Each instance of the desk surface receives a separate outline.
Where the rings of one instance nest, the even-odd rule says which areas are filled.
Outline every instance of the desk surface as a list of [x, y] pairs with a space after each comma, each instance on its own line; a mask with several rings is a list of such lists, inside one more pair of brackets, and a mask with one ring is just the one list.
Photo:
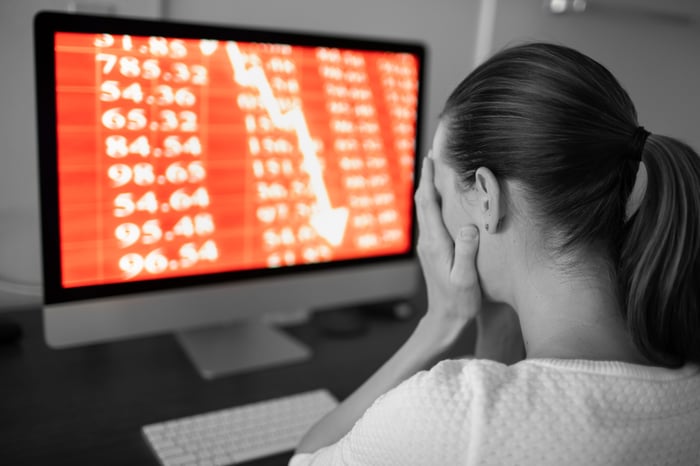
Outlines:
[[[418, 316], [403, 322], [372, 316], [368, 331], [360, 337], [331, 339], [312, 322], [285, 330], [313, 348], [313, 358], [307, 362], [206, 381], [199, 376], [171, 334], [71, 349], [51, 350], [44, 343], [40, 311], [24, 311], [1, 314], [0, 318], [20, 323], [24, 332], [24, 338], [17, 344], [0, 346], [0, 462], [4, 465], [158, 465], [141, 434], [141, 427], [147, 424], [323, 387], [342, 400], [367, 378], [403, 343], [414, 327]], [[247, 463], [251, 465], [286, 465], [291, 452]]]

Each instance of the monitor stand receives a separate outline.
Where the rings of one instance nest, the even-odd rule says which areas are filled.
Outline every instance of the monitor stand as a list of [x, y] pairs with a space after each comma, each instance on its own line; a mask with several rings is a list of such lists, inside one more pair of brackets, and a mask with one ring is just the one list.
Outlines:
[[281, 331], [259, 321], [241, 321], [224, 325], [186, 330], [176, 334], [177, 339], [202, 377], [209, 379], [280, 365], [300, 362], [310, 358], [311, 350]]

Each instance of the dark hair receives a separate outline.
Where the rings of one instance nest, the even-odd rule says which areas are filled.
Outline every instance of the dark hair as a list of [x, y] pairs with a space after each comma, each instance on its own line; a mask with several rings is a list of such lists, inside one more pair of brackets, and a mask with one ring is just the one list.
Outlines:
[[473, 183], [475, 169], [486, 166], [500, 179], [518, 180], [535, 214], [534, 221], [541, 225], [545, 243], [558, 257], [573, 256], [569, 253], [593, 247], [603, 251], [618, 284], [621, 306], [635, 344], [647, 358], [662, 365], [676, 366], [688, 361], [700, 362], [700, 157], [688, 146], [671, 138], [652, 134], [647, 139], [642, 156], [648, 175], [648, 185], [639, 210], [626, 223], [625, 206], [634, 184], [639, 164], [634, 157], [637, 114], [631, 99], [611, 73], [599, 63], [572, 49], [555, 44], [533, 43], [505, 49], [475, 69], [449, 96], [441, 118], [447, 129], [446, 157], [466, 186]]

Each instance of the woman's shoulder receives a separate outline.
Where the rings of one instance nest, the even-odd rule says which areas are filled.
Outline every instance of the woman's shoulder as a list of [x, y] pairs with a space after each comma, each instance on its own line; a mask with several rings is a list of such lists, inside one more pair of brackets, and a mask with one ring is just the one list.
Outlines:
[[395, 400], [408, 401], [414, 402], [427, 394], [434, 399], [450, 400], [452, 402], [466, 401], [472, 398], [474, 392], [480, 392], [486, 389], [491, 389], [506, 383], [513, 379], [513, 373], [520, 371], [516, 367], [485, 359], [464, 358], [462, 359], [450, 359], [439, 362], [430, 369], [419, 372], [402, 383], [394, 389], [387, 393]]
[[641, 366], [612, 361], [560, 360], [531, 359], [508, 365], [487, 359], [466, 358], [441, 361], [429, 370], [417, 373], [378, 399], [374, 407], [402, 412], [408, 408], [423, 412], [427, 407], [429, 412], [450, 412], [456, 405], [471, 406], [532, 406], [542, 404], [549, 406], [554, 402], [569, 403], [572, 399], [597, 397], [603, 394], [625, 394], [626, 402], [633, 404], [642, 399], [664, 405], [672, 399], [676, 402], [686, 401], [686, 405], [698, 409], [700, 401], [695, 394], [700, 392], [700, 366], [688, 365], [678, 369]]
[[[640, 419], [665, 419], [664, 428], [671, 428], [679, 422], [696, 424], [700, 418], [700, 372], [695, 365], [676, 370], [638, 366], [613, 362], [532, 359], [509, 365], [485, 359], [466, 358], [442, 361], [426, 371], [419, 372], [379, 398], [358, 423], [352, 434], [352, 446], [371, 444], [381, 451], [388, 445], [396, 445], [396, 452], [425, 452], [428, 457], [453, 458], [462, 457], [473, 434], [491, 432], [486, 451], [502, 454], [503, 441], [517, 439], [524, 452], [531, 446], [532, 435], [543, 440], [540, 444], [549, 449], [557, 437], [580, 441], [581, 426], [597, 422], [591, 442], [602, 445], [615, 434], [601, 434], [610, 426], [638, 426]], [[420, 464], [436, 464], [428, 459]], [[438, 464], [456, 464], [450, 460]]]
[[591, 387], [595, 388], [608, 387], [612, 389], [632, 385], [640, 387], [648, 385], [650, 389], [663, 391], [676, 390], [683, 392], [700, 390], [700, 366], [691, 363], [676, 369], [638, 365], [614, 361], [571, 360], [557, 359], [527, 359], [511, 365], [485, 359], [465, 358], [442, 361], [429, 370], [417, 374], [404, 383], [413, 389], [431, 390], [441, 390], [466, 396], [475, 392], [493, 392], [510, 389], [535, 388], [545, 391], [570, 390], [576, 392]]

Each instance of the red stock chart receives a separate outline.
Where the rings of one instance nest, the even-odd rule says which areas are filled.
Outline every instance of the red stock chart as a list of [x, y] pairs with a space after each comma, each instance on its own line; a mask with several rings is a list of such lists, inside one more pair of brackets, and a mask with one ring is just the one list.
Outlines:
[[410, 54], [277, 44], [80, 33], [57, 33], [55, 43], [60, 237], [63, 287], [70, 287], [237, 270], [249, 270], [404, 253], [410, 251], [418, 84], [417, 59]]

